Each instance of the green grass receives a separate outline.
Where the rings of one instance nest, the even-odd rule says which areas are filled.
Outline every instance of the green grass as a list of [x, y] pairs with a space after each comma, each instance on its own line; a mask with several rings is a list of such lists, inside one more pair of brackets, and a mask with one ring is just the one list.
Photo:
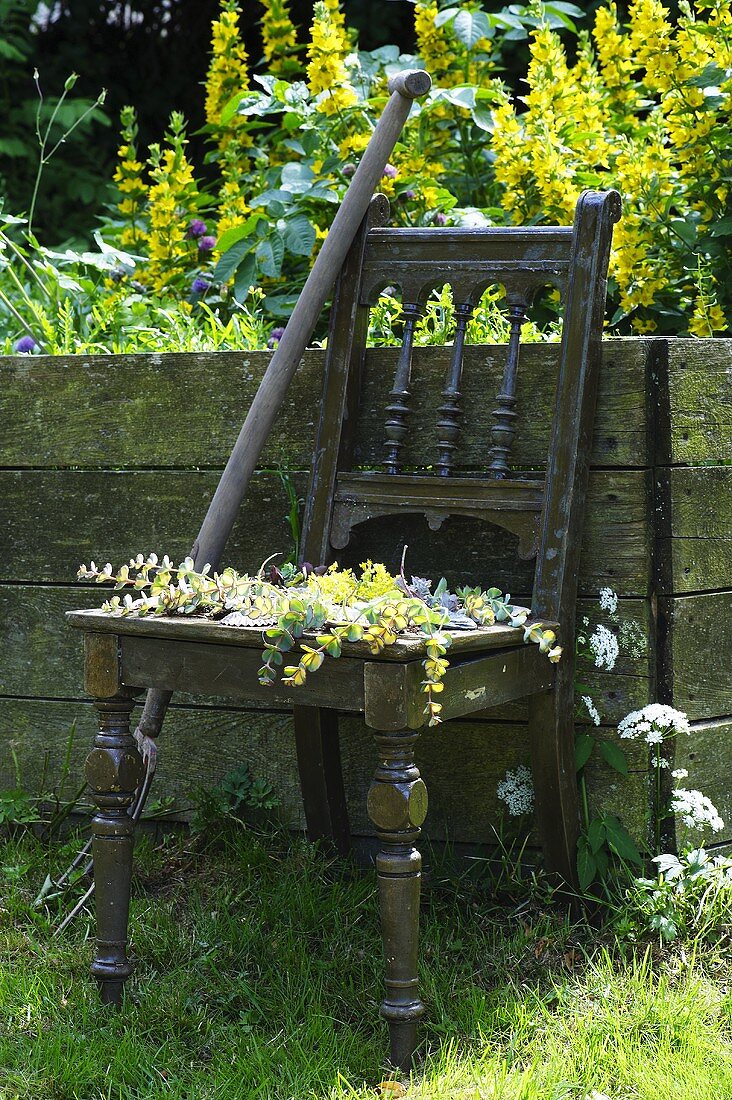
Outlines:
[[[386, 1032], [377, 1015], [381, 986], [380, 944], [372, 876], [332, 862], [303, 842], [239, 832], [217, 851], [203, 852], [190, 841], [170, 839], [156, 848], [144, 840], [140, 845], [132, 922], [133, 952], [139, 962], [122, 1012], [102, 1009], [87, 973], [91, 952], [92, 922], [83, 915], [61, 939], [54, 939], [48, 913], [32, 909], [33, 898], [49, 868], [59, 873], [74, 845], [44, 847], [28, 837], [0, 846], [0, 1100], [205, 1100], [259, 1097], [274, 1100], [373, 1098], [385, 1075]], [[625, 954], [586, 925], [572, 927], [557, 913], [526, 896], [500, 908], [476, 879], [446, 882], [437, 867], [431, 874], [423, 911], [422, 977], [429, 1013], [413, 1081], [401, 1078], [411, 1100], [583, 1100], [593, 1089], [615, 1100], [718, 1100], [732, 1096], [732, 997], [726, 992], [731, 972], [719, 954], [695, 959], [688, 944], [670, 954], [652, 946]]]

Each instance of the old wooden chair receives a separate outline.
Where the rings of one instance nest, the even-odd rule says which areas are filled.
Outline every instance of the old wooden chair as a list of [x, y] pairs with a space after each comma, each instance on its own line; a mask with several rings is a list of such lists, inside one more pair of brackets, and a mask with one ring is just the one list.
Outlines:
[[[322, 563], [347, 544], [352, 527], [374, 517], [419, 512], [435, 530], [448, 515], [477, 517], [517, 534], [520, 554], [537, 557], [531, 610], [538, 620], [555, 625], [565, 655], [556, 667], [535, 646], [523, 644], [523, 630], [502, 625], [455, 636], [441, 702], [446, 720], [515, 699], [528, 699], [537, 817], [548, 869], [574, 882], [578, 816], [573, 744], [573, 653], [577, 576], [599, 364], [609, 247], [621, 200], [614, 192], [586, 192], [579, 198], [573, 228], [383, 229], [388, 203], [377, 195], [340, 273], [331, 317], [320, 422], [305, 517], [304, 557]], [[329, 839], [342, 852], [348, 845], [348, 825], [338, 751], [337, 711], [361, 712], [377, 740], [379, 763], [368, 795], [368, 811], [382, 846], [376, 860], [386, 967], [386, 998], [380, 1008], [390, 1027], [392, 1063], [405, 1068], [410, 1064], [423, 1005], [418, 993], [417, 950], [421, 858], [415, 847], [427, 809], [426, 787], [414, 763], [414, 746], [424, 721], [420, 640], [406, 636], [374, 658], [361, 643], [353, 643], [296, 689], [257, 685], [262, 633], [201, 620], [116, 618], [89, 611], [68, 613], [70, 622], [85, 632], [87, 689], [95, 699], [101, 726], [86, 767], [97, 810], [93, 824], [98, 933], [93, 967], [105, 1001], [118, 1002], [130, 968], [126, 948], [133, 837], [129, 808], [141, 775], [140, 758], [128, 725], [135, 695], [150, 687], [294, 706], [298, 760], [310, 837]], [[565, 300], [554, 420], [546, 476], [510, 472], [521, 325], [539, 287], [558, 287]], [[461, 369], [467, 322], [485, 287], [503, 284], [512, 325], [502, 385], [493, 414], [492, 451], [480, 476], [457, 478], [451, 472], [461, 433]], [[437, 425], [439, 443], [432, 471], [403, 473], [400, 461], [410, 415], [410, 368], [415, 322], [431, 288], [450, 283], [456, 305], [457, 329]], [[376, 473], [352, 469], [355, 424], [369, 307], [387, 284], [401, 287], [405, 316], [404, 339], [386, 409], [384, 469]]]

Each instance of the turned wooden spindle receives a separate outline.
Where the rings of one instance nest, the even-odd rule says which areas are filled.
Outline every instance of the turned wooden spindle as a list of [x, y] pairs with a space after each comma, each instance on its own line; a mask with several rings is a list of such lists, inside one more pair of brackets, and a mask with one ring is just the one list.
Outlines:
[[438, 437], [438, 456], [437, 471], [440, 476], [448, 476], [452, 473], [453, 459], [460, 430], [463, 411], [461, 405], [462, 400], [461, 385], [463, 366], [463, 353], [467, 326], [472, 310], [471, 303], [461, 303], [456, 308], [456, 328], [451, 359], [442, 395], [443, 401], [439, 411], [439, 419], [437, 423]]
[[127, 938], [135, 822], [128, 812], [143, 775], [143, 763], [135, 740], [130, 731], [130, 716], [134, 703], [132, 696], [126, 693], [94, 701], [99, 720], [99, 731], [86, 763], [86, 775], [97, 810], [92, 822], [93, 849], [97, 928], [96, 951], [91, 970], [100, 985], [101, 998], [104, 1003], [120, 1004], [122, 998], [123, 984], [133, 970], [127, 956]]
[[497, 405], [492, 414], [495, 424], [491, 431], [492, 448], [489, 469], [489, 476], [498, 479], [508, 477], [509, 471], [508, 459], [515, 434], [516, 406], [516, 382], [520, 350], [520, 332], [526, 317], [527, 301], [522, 298], [516, 298], [509, 304], [510, 332], [508, 349], [502, 384], [502, 390], [497, 396]]
[[383, 846], [376, 857], [381, 922], [386, 974], [386, 997], [381, 1006], [381, 1014], [389, 1023], [391, 1063], [405, 1072], [409, 1070], [416, 1043], [418, 1021], [424, 1015], [425, 1007], [419, 996], [417, 969], [421, 868], [421, 856], [415, 847], [427, 810], [427, 790], [414, 761], [414, 748], [418, 734], [411, 730], [374, 734], [380, 758], [368, 796], [368, 812]]
[[398, 473], [400, 469], [400, 454], [407, 431], [407, 420], [410, 413], [411, 392], [410, 388], [412, 352], [415, 327], [421, 312], [420, 304], [409, 303], [404, 305], [405, 325], [402, 345], [397, 363], [393, 387], [389, 395], [391, 400], [386, 409], [387, 417], [385, 428], [387, 438], [384, 468], [387, 473]]

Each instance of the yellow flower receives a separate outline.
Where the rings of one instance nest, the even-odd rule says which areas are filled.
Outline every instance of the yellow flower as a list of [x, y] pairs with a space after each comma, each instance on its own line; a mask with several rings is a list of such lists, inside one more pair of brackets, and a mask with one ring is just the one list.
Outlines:
[[296, 30], [292, 22], [286, 0], [264, 0], [265, 9], [262, 24], [263, 51], [270, 72], [278, 75], [299, 69], [298, 61], [291, 56], [297, 44]]
[[145, 273], [145, 279], [155, 293], [163, 293], [198, 263], [197, 246], [185, 236], [189, 222], [198, 210], [199, 198], [192, 167], [186, 156], [185, 149], [187, 142], [183, 117], [177, 112], [173, 112], [166, 136], [168, 147], [162, 151], [156, 146], [151, 147], [150, 170], [151, 184], [147, 194], [149, 225], [147, 237], [147, 250], [149, 258]]
[[[439, 10], [436, 0], [420, 0], [415, 5], [414, 24], [417, 41], [417, 50], [422, 63], [437, 85], [444, 86], [452, 82], [447, 79], [450, 68], [456, 59], [456, 55], [452, 47], [455, 43], [454, 36], [448, 24], [437, 27], [434, 22]], [[453, 84], [462, 77], [459, 73]]]
[[134, 109], [128, 106], [121, 109], [121, 128], [122, 143], [118, 151], [119, 162], [114, 172], [113, 179], [122, 196], [118, 204], [118, 209], [122, 217], [123, 224], [120, 236], [120, 242], [124, 247], [137, 248], [144, 238], [143, 216], [148, 191], [142, 177], [142, 164], [137, 158], [136, 146], [137, 132], [137, 123]]
[[316, 3], [310, 42], [307, 52], [308, 59], [307, 74], [310, 91], [317, 99], [320, 110], [330, 116], [354, 105], [358, 100], [350, 81], [344, 59], [348, 51], [344, 30], [324, 3]]
[[212, 24], [211, 58], [206, 81], [205, 109], [207, 122], [218, 130], [217, 139], [220, 150], [225, 149], [233, 134], [247, 125], [245, 117], [235, 114], [230, 121], [222, 126], [221, 117], [223, 109], [237, 95], [243, 95], [249, 86], [248, 56], [240, 35], [238, 5], [235, 0], [222, 0], [219, 16]]

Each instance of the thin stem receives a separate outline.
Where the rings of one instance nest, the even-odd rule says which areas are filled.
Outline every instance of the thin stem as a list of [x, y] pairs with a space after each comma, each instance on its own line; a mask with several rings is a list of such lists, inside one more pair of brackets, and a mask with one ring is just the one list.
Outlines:
[[5, 242], [16, 256], [24, 265], [32, 277], [38, 284], [41, 290], [51, 299], [51, 294], [32, 265], [24, 255], [21, 249], [2, 231], [0, 231], [0, 240]]
[[43, 346], [36, 336], [32, 329], [26, 321], [7, 297], [1, 289], [0, 292], [0, 300], [12, 314], [29, 336], [34, 340], [41, 350], [43, 350]]

